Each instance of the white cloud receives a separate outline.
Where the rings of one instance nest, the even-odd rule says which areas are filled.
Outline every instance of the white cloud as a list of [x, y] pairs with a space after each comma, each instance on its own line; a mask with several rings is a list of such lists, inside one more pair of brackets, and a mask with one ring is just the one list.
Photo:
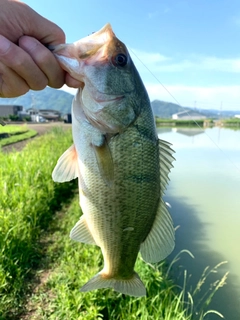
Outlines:
[[[219, 109], [222, 103], [222, 108], [226, 110], [240, 110], [240, 86], [230, 84], [234, 83], [234, 79], [233, 75], [240, 72], [240, 57], [232, 58], [224, 58], [193, 55], [187, 57], [183, 59], [178, 59], [151, 52], [149, 53], [132, 49], [138, 58], [143, 61], [144, 65], [134, 56], [132, 55], [135, 64], [144, 82], [149, 94], [151, 100], [158, 99], [166, 101], [176, 102], [175, 99], [183, 106], [196, 106], [199, 108], [210, 108]], [[204, 86], [198, 86], [193, 83], [187, 83], [188, 79], [187, 72], [194, 73], [196, 78], [200, 79]], [[171, 74], [168, 77], [164, 76], [165, 80], [163, 84], [171, 94], [169, 94], [157, 80], [158, 78], [162, 83], [162, 72]], [[218, 75], [218, 71], [226, 73], [222, 78], [225, 82], [221, 84], [221, 79]], [[213, 80], [215, 76], [218, 85], [214, 85]], [[211, 75], [211, 83], [209, 83], [208, 76]], [[180, 72], [185, 72], [183, 79]], [[229, 85], [226, 84], [229, 80]]]
[[138, 69], [144, 71], [143, 64], [147, 66], [151, 71], [158, 72], [180, 72], [188, 70], [200, 71], [213, 71], [233, 73], [240, 73], [240, 57], [232, 58], [220, 58], [212, 56], [208, 57], [193, 55], [186, 57], [182, 59], [177, 59], [173, 57], [168, 57], [157, 53], [140, 51], [135, 49], [130, 49], [131, 56]]
[[145, 85], [149, 95], [151, 101], [155, 99], [177, 103], [176, 99], [181, 106], [186, 106], [209, 109], [210, 108], [215, 109], [219, 109], [222, 107], [223, 110], [240, 110], [240, 86], [224, 86], [208, 87], [192, 86], [174, 85], [166, 86], [167, 90], [171, 93], [171, 95], [159, 84], [150, 84], [146, 83]]
[[76, 88], [72, 88], [67, 86], [68, 85], [66, 85], [62, 86], [59, 90], [62, 90], [74, 95], [76, 94], [77, 90]]
[[158, 11], [154, 11], [156, 12], [149, 12], [148, 14], [148, 18], [151, 19], [156, 17], [157, 15], [158, 17]]
[[172, 10], [168, 7], [165, 7], [164, 12], [163, 10], [164, 14], [170, 13], [169, 12]]
[[207, 70], [213, 70], [217, 71], [228, 72], [239, 73], [240, 71], [240, 58], [228, 59], [219, 58], [213, 57], [206, 57], [199, 61], [200, 63], [199, 67], [203, 68]]
[[166, 61], [171, 60], [171, 58], [160, 54], [161, 53], [154, 52], [148, 52], [140, 50], [137, 50], [132, 48], [128, 48], [132, 58], [134, 61], [135, 62], [142, 62], [147, 65], [150, 65], [162, 63]]
[[231, 21], [235, 26], [239, 27], [240, 25], [240, 15], [236, 15], [231, 18]]

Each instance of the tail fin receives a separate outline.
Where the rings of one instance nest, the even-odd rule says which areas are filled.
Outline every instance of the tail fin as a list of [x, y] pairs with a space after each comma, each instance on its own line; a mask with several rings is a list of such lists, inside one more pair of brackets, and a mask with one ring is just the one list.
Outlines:
[[144, 286], [137, 273], [135, 271], [132, 278], [127, 280], [110, 278], [110, 279], [103, 277], [102, 273], [101, 272], [97, 274], [84, 285], [84, 286], [79, 290], [83, 292], [104, 288], [112, 288], [116, 291], [132, 296], [140, 297], [141, 296], [145, 296], [146, 294], [146, 290]]

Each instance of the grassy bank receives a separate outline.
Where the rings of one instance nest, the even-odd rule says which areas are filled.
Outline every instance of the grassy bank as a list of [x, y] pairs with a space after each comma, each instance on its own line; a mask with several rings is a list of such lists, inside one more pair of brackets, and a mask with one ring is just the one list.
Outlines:
[[[155, 119], [157, 127], [158, 126], [168, 126], [179, 127], [177, 126], [184, 127], [203, 127], [206, 121], [207, 120], [182, 120], [168, 119], [164, 119], [156, 117]], [[210, 124], [210, 120], [206, 122], [208, 123], [208, 125]]]
[[10, 125], [0, 126], [0, 134], [4, 133], [11, 134], [20, 134], [28, 131], [26, 124], [22, 124], [24, 125]]
[[[39, 271], [40, 283], [29, 300], [26, 313], [24, 319], [29, 319], [30, 315], [32, 320], [52, 320], [59, 319], [92, 320], [98, 319], [111, 320], [133, 320], [137, 319], [144, 320], [179, 320], [206, 319], [208, 313], [207, 309], [210, 301], [215, 292], [223, 285], [225, 278], [216, 284], [215, 289], [210, 291], [203, 299], [201, 306], [199, 306], [199, 292], [203, 295], [201, 291], [207, 276], [207, 270], [203, 275], [198, 284], [196, 289], [191, 292], [187, 292], [185, 285], [182, 289], [176, 286], [170, 277], [168, 267], [165, 261], [155, 266], [146, 263], [140, 259], [137, 260], [136, 269], [147, 288], [147, 297], [137, 298], [127, 296], [117, 293], [110, 289], [98, 290], [82, 294], [79, 289], [91, 277], [101, 270], [103, 262], [99, 247], [74, 242], [69, 239], [69, 232], [81, 215], [77, 195], [64, 214], [60, 213], [52, 225], [50, 236], [46, 238], [48, 245], [45, 271]], [[217, 268], [212, 271], [217, 272]], [[196, 307], [198, 313], [196, 317]]]
[[225, 127], [229, 127], [238, 128], [239, 130], [240, 126], [240, 119], [238, 118], [231, 118], [233, 119], [229, 119], [221, 120], [223, 126]]
[[53, 219], [54, 212], [60, 208], [63, 201], [66, 202], [72, 194], [74, 184], [57, 184], [52, 182], [51, 173], [58, 158], [62, 153], [71, 143], [71, 133], [63, 133], [62, 130], [54, 130], [53, 132], [41, 138], [37, 138], [33, 141], [20, 153], [0, 154], [0, 188], [1, 192], [0, 203], [0, 248], [1, 252], [0, 259], [0, 319], [13, 319], [21, 308], [24, 301], [23, 297], [27, 290], [26, 280], [31, 276], [33, 270], [38, 264], [39, 260], [43, 253], [40, 241], [43, 230], [47, 229], [50, 221]]
[[211, 119], [199, 120], [186, 120], [166, 119], [156, 117], [155, 119], [157, 127], [158, 126], [179, 127], [184, 127], [197, 128], [202, 127], [200, 128], [207, 127], [218, 126], [222, 127], [222, 126], [226, 127], [230, 127], [234, 129], [239, 129], [240, 127], [240, 119], [238, 118], [224, 119], [215, 120]]
[[35, 130], [29, 129], [28, 129], [26, 125], [7, 125], [5, 126], [0, 126], [0, 147], [1, 147], [18, 142], [24, 140], [31, 138], [37, 135], [37, 133]]

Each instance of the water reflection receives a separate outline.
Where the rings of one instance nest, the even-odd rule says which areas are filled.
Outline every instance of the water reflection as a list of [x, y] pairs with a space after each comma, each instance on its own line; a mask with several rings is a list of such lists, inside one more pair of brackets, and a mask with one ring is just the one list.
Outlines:
[[[172, 143], [175, 154], [176, 161], [170, 177], [171, 181], [167, 190], [165, 200], [172, 205], [171, 213], [175, 224], [180, 226], [176, 233], [176, 247], [170, 258], [171, 260], [181, 249], [188, 249], [194, 254], [195, 260], [185, 254], [174, 268], [186, 269], [192, 275], [188, 285], [194, 287], [206, 266], [213, 267], [221, 261], [228, 260], [228, 264], [221, 268], [220, 274], [212, 274], [205, 288], [225, 273], [226, 269], [230, 271], [226, 286], [220, 289], [211, 303], [210, 308], [214, 308], [224, 314], [226, 320], [240, 320], [240, 252], [239, 248], [240, 238], [239, 226], [240, 220], [240, 131], [216, 128], [204, 130], [206, 134], [199, 134], [194, 132], [195, 129], [186, 129], [182, 135], [177, 129], [162, 133], [162, 128], [159, 128], [159, 137]], [[209, 315], [208, 319], [220, 319], [215, 315]]]
[[204, 129], [187, 128], [173, 128], [172, 131], [175, 132], [189, 136], [194, 136], [199, 134], [203, 134], [204, 133]]

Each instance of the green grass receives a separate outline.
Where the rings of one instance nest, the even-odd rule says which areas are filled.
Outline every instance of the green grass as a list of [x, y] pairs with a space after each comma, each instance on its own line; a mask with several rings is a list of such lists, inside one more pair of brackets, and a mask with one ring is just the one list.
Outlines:
[[1, 139], [0, 142], [0, 147], [2, 147], [8, 145], [25, 140], [31, 138], [32, 138], [37, 135], [37, 131], [30, 129], [28, 131], [20, 134], [16, 134], [11, 136], [7, 138]]
[[204, 123], [205, 122], [207, 122], [209, 124], [210, 121], [211, 123], [211, 120], [182, 120], [168, 119], [164, 119], [156, 117], [155, 119], [157, 127], [158, 126], [171, 126], [194, 127], [203, 127]]
[[[12, 125], [0, 126], [0, 147], [1, 147], [18, 142], [24, 140], [31, 138], [37, 135], [37, 132], [34, 130], [30, 129], [29, 130], [25, 124], [23, 125]], [[6, 135], [6, 137], [2, 138], [4, 135]]]
[[7, 319], [7, 315], [11, 314], [10, 320], [13, 316], [22, 306], [24, 293], [26, 292], [26, 280], [31, 276], [32, 270], [38, 265], [39, 260], [43, 253], [41, 243], [39, 242], [43, 231], [48, 228], [49, 223], [53, 218], [55, 213], [61, 206], [62, 202], [66, 202], [72, 194], [74, 183], [67, 184], [57, 184], [52, 181], [51, 173], [58, 158], [62, 153], [71, 143], [71, 132], [66, 133], [59, 129], [56, 129], [51, 133], [36, 139], [27, 145], [21, 153], [16, 152], [8, 154], [0, 153], [0, 188], [1, 192], [0, 203], [0, 286], [0, 319]]
[[22, 124], [24, 125], [10, 125], [0, 126], [0, 134], [2, 133], [15, 134], [22, 133], [28, 131], [28, 129], [26, 125], [27, 124]]
[[239, 128], [240, 126], [240, 119], [238, 118], [230, 118], [232, 119], [228, 119], [222, 120], [222, 122], [225, 128], [226, 127], [234, 127]]

